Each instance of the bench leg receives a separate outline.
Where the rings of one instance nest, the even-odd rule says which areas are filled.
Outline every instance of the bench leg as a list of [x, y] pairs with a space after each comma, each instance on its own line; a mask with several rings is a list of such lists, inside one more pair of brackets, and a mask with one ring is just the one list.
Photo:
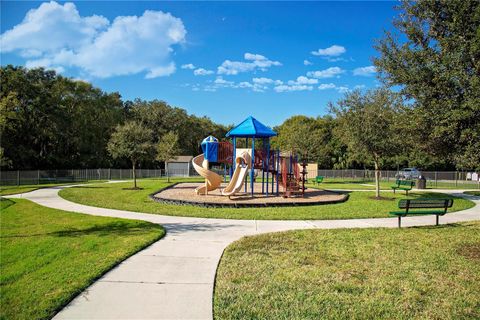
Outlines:
[[401, 216], [398, 216], [398, 227], [401, 228]]
[[439, 215], [436, 215], [436, 226], [440, 225], [439, 224]]

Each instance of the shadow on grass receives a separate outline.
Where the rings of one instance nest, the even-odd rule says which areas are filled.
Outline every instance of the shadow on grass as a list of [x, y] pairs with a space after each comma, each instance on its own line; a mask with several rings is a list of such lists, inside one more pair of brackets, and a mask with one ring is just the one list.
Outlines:
[[418, 226], [408, 227], [408, 229], [413, 229], [432, 230], [452, 229], [454, 228], [465, 228], [465, 224], [454, 223], [450, 223], [448, 224], [444, 224], [436, 225]]
[[154, 229], [158, 229], [158, 225], [140, 222], [136, 224], [132, 225], [132, 223], [124, 222], [113, 222], [108, 224], [96, 225], [82, 229], [73, 228], [51, 232], [31, 234], [21, 234], [0, 236], [0, 238], [19, 238], [40, 237], [44, 236], [67, 237], [77, 237], [90, 235], [101, 236], [99, 237], [115, 235], [121, 236], [146, 233]]
[[16, 203], [12, 200], [6, 198], [0, 197], [0, 209], [3, 210], [15, 204]]
[[[75, 187], [70, 187], [76, 189], [76, 188], [81, 189], [79, 188], [84, 189], [103, 189], [107, 187], [101, 186], [73, 186]], [[65, 189], [63, 186], [61, 189]]]

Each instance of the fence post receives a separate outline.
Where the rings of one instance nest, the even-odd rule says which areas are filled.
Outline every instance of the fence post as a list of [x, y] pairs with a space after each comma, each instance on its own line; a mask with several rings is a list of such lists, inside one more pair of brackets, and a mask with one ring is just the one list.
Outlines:
[[20, 184], [20, 174], [18, 169], [17, 171], [17, 186], [21, 185]]
[[111, 168], [109, 168], [108, 175], [108, 180], [111, 180]]
[[455, 184], [456, 188], [458, 184], [458, 178], [457, 180], [458, 176], [458, 171], [456, 171], [455, 174]]
[[41, 171], [37, 170], [37, 185], [41, 184], [40, 183], [40, 172]]
[[437, 171], [435, 171], [435, 188], [439, 187], [438, 186], [437, 181]]

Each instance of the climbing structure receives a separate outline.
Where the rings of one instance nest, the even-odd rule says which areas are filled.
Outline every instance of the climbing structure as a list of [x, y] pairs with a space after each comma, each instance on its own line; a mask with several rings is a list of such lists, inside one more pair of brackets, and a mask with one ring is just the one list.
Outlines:
[[303, 166], [302, 164], [303, 169], [304, 170], [300, 171], [300, 166], [298, 162], [298, 156], [292, 153], [290, 155], [282, 156], [280, 157], [281, 169], [281, 183], [284, 193], [284, 197], [298, 196], [299, 195], [303, 196], [305, 191], [306, 162]]

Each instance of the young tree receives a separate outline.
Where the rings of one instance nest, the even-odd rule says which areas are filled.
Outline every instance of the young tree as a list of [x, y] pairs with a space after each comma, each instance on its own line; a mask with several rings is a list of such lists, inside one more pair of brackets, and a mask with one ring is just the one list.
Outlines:
[[139, 122], [134, 121], [130, 121], [122, 125], [118, 125], [112, 135], [108, 144], [107, 149], [113, 158], [126, 158], [130, 160], [132, 164], [134, 185], [134, 188], [137, 189], [136, 176], [136, 166], [139, 161], [151, 159], [153, 154], [153, 145], [151, 141], [152, 131]]
[[417, 141], [422, 142], [416, 145], [422, 153], [427, 152], [437, 158], [454, 162], [457, 168], [471, 169], [480, 168], [480, 103], [480, 0], [425, 0], [421, 1], [403, 1], [398, 8], [399, 16], [392, 22], [397, 30], [396, 35], [388, 31], [375, 47], [381, 54], [374, 61], [381, 77], [387, 85], [400, 86], [402, 94], [414, 102], [413, 116], [417, 129]]
[[165, 168], [167, 176], [167, 182], [170, 182], [170, 178], [168, 169], [167, 165], [167, 161], [171, 160], [175, 156], [181, 151], [178, 144], [179, 136], [174, 132], [170, 131], [163, 135], [159, 141], [156, 148], [157, 153], [156, 160], [165, 162]]
[[398, 95], [386, 89], [376, 89], [363, 94], [359, 91], [348, 93], [336, 105], [330, 104], [330, 109], [336, 116], [338, 123], [335, 133], [341, 141], [347, 145], [349, 154], [351, 158], [361, 159], [362, 161], [369, 160], [373, 162], [375, 170], [376, 197], [380, 198], [380, 171], [383, 164], [388, 158], [396, 155], [401, 147], [401, 132], [398, 119], [401, 115], [402, 107], [402, 102]]

